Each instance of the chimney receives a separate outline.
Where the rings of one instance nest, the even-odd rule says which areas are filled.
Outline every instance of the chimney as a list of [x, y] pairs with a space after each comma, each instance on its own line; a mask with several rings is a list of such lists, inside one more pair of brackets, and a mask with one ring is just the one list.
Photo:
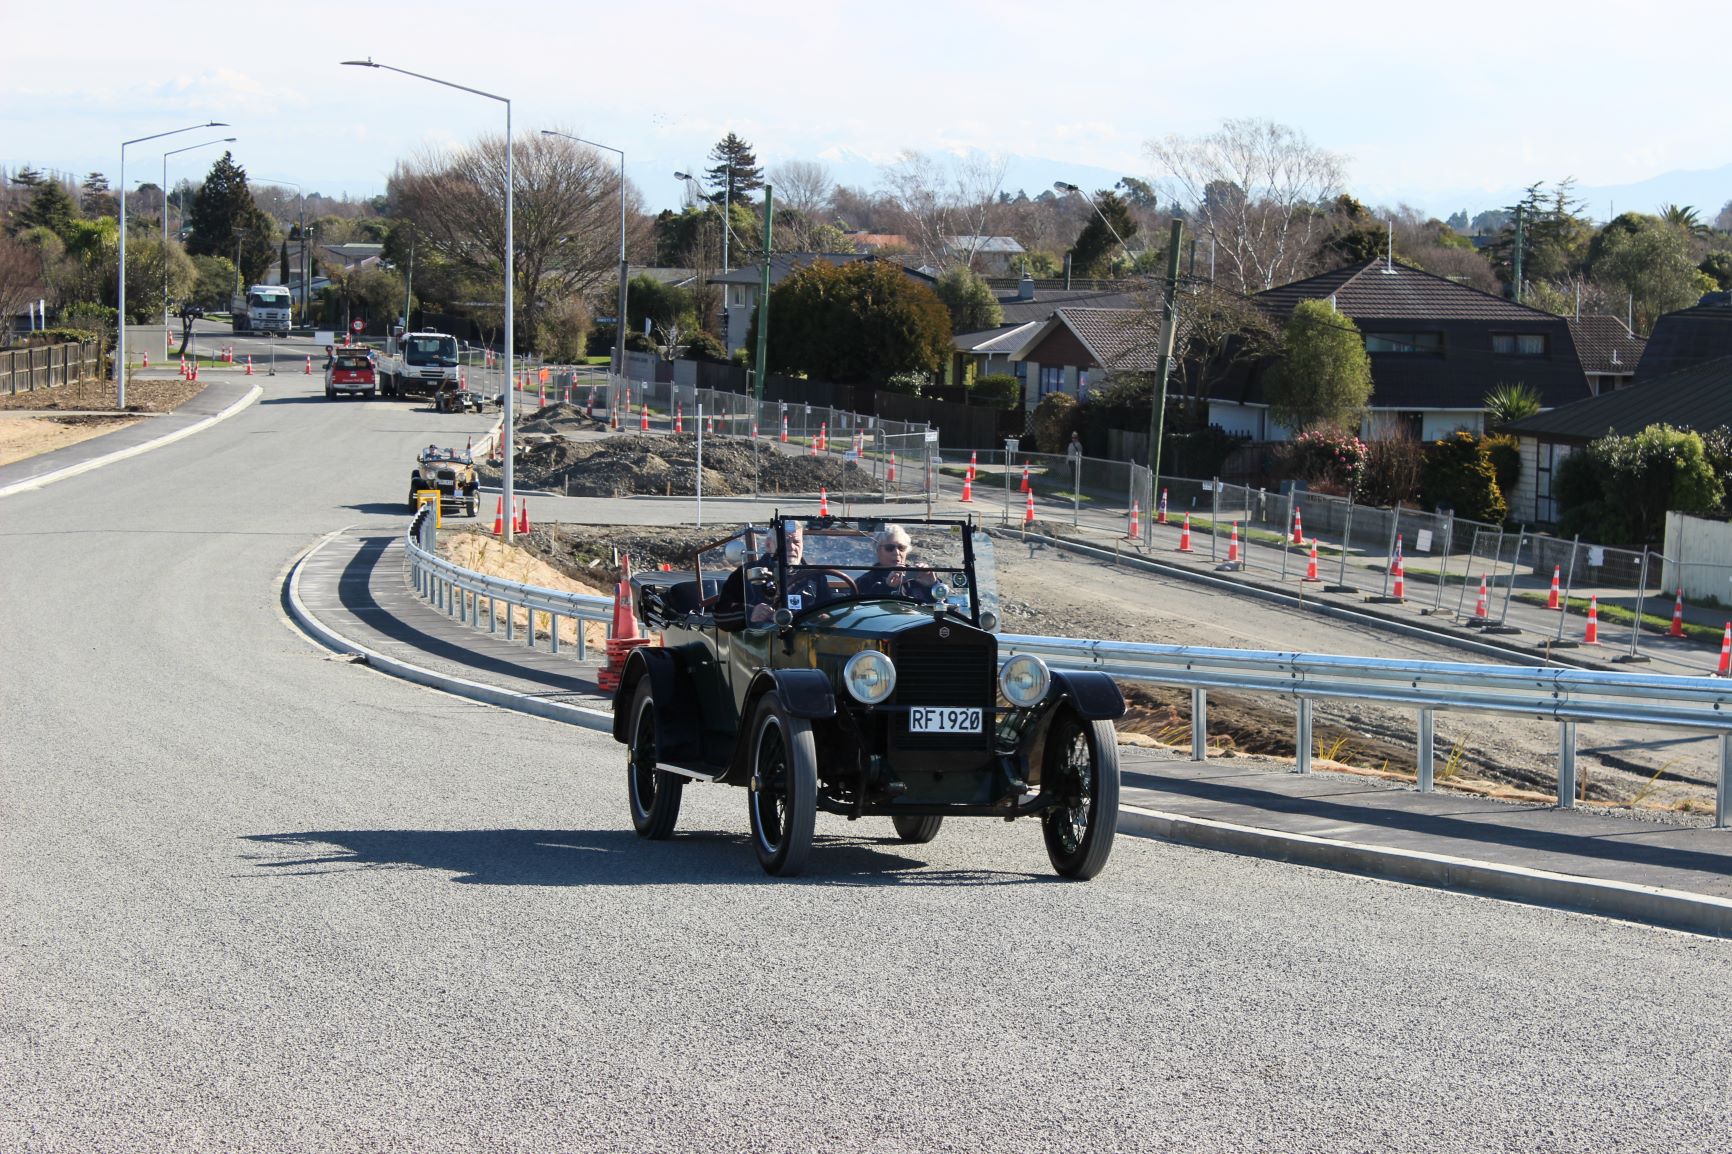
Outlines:
[[1029, 274], [1026, 262], [1025, 261], [1021, 277], [1019, 281], [1017, 299], [1021, 301], [1030, 301], [1035, 299], [1035, 288], [1033, 279]]

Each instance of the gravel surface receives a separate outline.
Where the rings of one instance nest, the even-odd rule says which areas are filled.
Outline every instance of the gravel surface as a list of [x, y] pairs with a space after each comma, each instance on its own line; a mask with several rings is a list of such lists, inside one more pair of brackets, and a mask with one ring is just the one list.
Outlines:
[[[392, 403], [300, 404], [311, 389], [279, 378], [264, 402], [186, 441], [5, 501], [4, 589], [0, 675], [9, 731], [0, 748], [0, 1149], [8, 1152], [725, 1150], [1664, 1151], [1711, 1149], [1729, 1132], [1732, 942], [1126, 838], [1094, 883], [1055, 881], [1033, 825], [953, 821], [930, 846], [897, 846], [878, 823], [822, 818], [811, 875], [788, 883], [763, 877], [747, 844], [743, 792], [693, 786], [675, 839], [649, 845], [629, 831], [619, 747], [603, 736], [461, 702], [332, 659], [285, 626], [278, 607], [287, 563], [326, 531], [352, 522], [398, 532], [401, 467], [433, 431], [482, 432], [485, 420], [421, 414]], [[294, 501], [266, 500], [236, 475], [298, 477]]]

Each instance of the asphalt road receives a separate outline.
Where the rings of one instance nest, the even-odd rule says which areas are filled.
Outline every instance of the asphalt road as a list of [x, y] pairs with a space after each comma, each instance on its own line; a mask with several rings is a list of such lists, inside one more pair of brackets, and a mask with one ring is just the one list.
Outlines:
[[1732, 1109], [1732, 943], [1126, 838], [1103, 877], [1083, 885], [1052, 879], [1035, 826], [952, 822], [929, 847], [892, 845], [883, 829], [823, 818], [812, 870], [794, 883], [765, 879], [751, 857], [741, 792], [691, 788], [677, 839], [650, 846], [630, 834], [618, 748], [601, 736], [458, 702], [332, 659], [287, 627], [279, 604], [285, 567], [320, 534], [347, 523], [395, 525], [411, 449], [485, 429], [487, 417], [442, 417], [388, 401], [327, 403], [305, 378], [270, 380], [264, 401], [213, 429], [164, 449], [0, 502], [0, 700], [7, 702], [0, 783], [0, 1150], [1058, 1150], [1598, 1151], [1726, 1148]]

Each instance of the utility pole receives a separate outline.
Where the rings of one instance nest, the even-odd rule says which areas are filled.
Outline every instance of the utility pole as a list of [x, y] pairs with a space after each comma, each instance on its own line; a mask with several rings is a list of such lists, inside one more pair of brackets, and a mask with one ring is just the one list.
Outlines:
[[767, 335], [771, 279], [771, 257], [773, 210], [773, 190], [767, 183], [764, 187], [764, 225], [760, 291], [757, 307], [757, 331], [754, 397], [755, 403], [760, 406], [763, 401], [766, 377]]
[[1518, 304], [1522, 303], [1523, 291], [1523, 246], [1524, 242], [1523, 221], [1523, 207], [1518, 205], [1515, 211], [1515, 229], [1513, 253], [1513, 301]]
[[[1159, 497], [1161, 453], [1161, 444], [1164, 433], [1164, 412], [1171, 362], [1176, 336], [1177, 316], [1176, 297], [1179, 278], [1180, 256], [1183, 226], [1181, 220], [1175, 218], [1171, 224], [1162, 330], [1158, 357], [1156, 389], [1152, 399], [1150, 463], [1151, 481], [1150, 503], [1151, 508]], [[1154, 516], [1144, 517], [1144, 543], [1152, 543]]]

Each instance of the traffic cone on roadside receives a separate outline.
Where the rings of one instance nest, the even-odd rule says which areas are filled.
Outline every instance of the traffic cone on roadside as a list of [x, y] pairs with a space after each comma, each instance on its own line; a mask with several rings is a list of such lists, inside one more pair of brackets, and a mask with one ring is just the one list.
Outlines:
[[1732, 677], [1732, 622], [1728, 622], [1723, 635], [1721, 651], [1715, 675], [1721, 677]]
[[1238, 526], [1235, 521], [1231, 527], [1230, 541], [1227, 561], [1228, 565], [1238, 564], [1240, 560], [1239, 547]]
[[650, 419], [649, 408], [646, 400], [643, 404], [640, 422], [640, 432], [648, 432], [650, 428]]
[[1597, 594], [1591, 595], [1584, 635], [1583, 644], [1590, 645], [1599, 645], [1597, 634], [1598, 630], [1597, 611]]
[[827, 422], [821, 422], [817, 447], [820, 452], [828, 452], [827, 427]]
[[1157, 519], [1157, 523], [1164, 525], [1168, 523], [1168, 490], [1163, 486], [1160, 494]]
[[962, 503], [972, 503], [972, 478], [965, 476], [961, 500]]
[[1669, 636], [1680, 639], [1686, 635], [1683, 626], [1683, 592], [1681, 586], [1677, 592], [1671, 624], [1669, 632]]
[[1304, 545], [1304, 538], [1302, 528], [1302, 516], [1300, 507], [1295, 504], [1292, 531], [1292, 544], [1302, 546]]
[[1031, 493], [1029, 466], [1025, 464], [1022, 472], [1021, 485], [1021, 491], [1027, 493]]
[[827, 488], [821, 486], [820, 493], [820, 498], [819, 517], [827, 517], [830, 515], [827, 495]]
[[493, 532], [496, 537], [503, 537], [504, 533], [503, 508], [503, 497], [502, 495], [497, 499], [496, 506], [496, 514], [493, 528]]
[[308, 355], [305, 361], [304, 375], [311, 375], [312, 373], [311, 357]]
[[1138, 502], [1134, 499], [1128, 515], [1128, 527], [1126, 535], [1126, 540], [1136, 540], [1140, 535], [1139, 515], [1140, 511]]
[[251, 355], [249, 354], [246, 361], [245, 372], [245, 376], [254, 376], [254, 370], [253, 361]]
[[610, 408], [610, 426], [612, 431], [618, 431], [620, 427], [618, 408]]
[[706, 419], [707, 421], [707, 434], [713, 436], [715, 433], [715, 426], [713, 416]]
[[1560, 571], [1560, 566], [1554, 565], [1554, 572], [1551, 582], [1548, 598], [1547, 609], [1552, 610], [1558, 610], [1561, 604]]
[[149, 360], [148, 351], [143, 353], [142, 364], [143, 369], [149, 369]]
[[1393, 583], [1393, 596], [1397, 602], [1404, 600], [1405, 592], [1404, 569], [1399, 552], [1395, 558], [1392, 571]]
[[190, 379], [194, 381], [198, 380], [199, 373], [197, 361], [193, 360], [191, 367], [191, 374]]
[[889, 457], [886, 474], [886, 484], [896, 484], [896, 456], [893, 451]]
[[784, 414], [782, 418], [782, 426], [779, 441], [783, 444], [789, 443], [789, 434], [788, 417]]
[[818, 455], [818, 440], [814, 437], [809, 440], [808, 445], [808, 456], [814, 457]]
[[1484, 621], [1488, 616], [1488, 579], [1483, 573], [1477, 594], [1474, 618]]
[[977, 452], [971, 450], [971, 458], [966, 477], [968, 481], [974, 480], [977, 475]]
[[1025, 511], [1024, 525], [1028, 525], [1034, 523], [1035, 515], [1034, 495], [1031, 491], [1027, 496]]
[[1318, 573], [1318, 562], [1317, 543], [1314, 538], [1310, 543], [1310, 550], [1306, 573], [1303, 579], [1304, 582], [1315, 583], [1320, 581]]
[[[621, 555], [621, 576], [616, 588], [610, 634], [610, 640], [617, 641], [635, 639], [638, 635], [632, 601], [630, 581], [629, 555]], [[609, 653], [610, 663], [614, 655]]]
[[594, 388], [592, 387], [589, 392], [587, 400], [587, 415], [590, 419], [594, 419], [594, 412], [596, 400], [596, 393]]
[[677, 434], [683, 434], [683, 402], [676, 403], [676, 412], [674, 426], [674, 432]]
[[1177, 551], [1188, 553], [1194, 551], [1192, 543], [1190, 520], [1188, 511], [1184, 517], [1180, 540]]

